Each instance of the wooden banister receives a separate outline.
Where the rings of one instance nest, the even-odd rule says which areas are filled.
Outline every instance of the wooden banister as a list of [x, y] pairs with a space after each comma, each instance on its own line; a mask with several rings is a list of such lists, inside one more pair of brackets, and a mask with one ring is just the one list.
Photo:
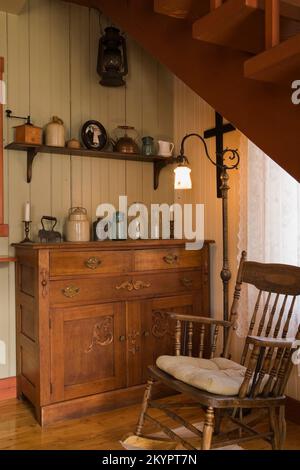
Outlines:
[[280, 4], [279, 0], [266, 0], [265, 5], [265, 49], [269, 49], [279, 44], [280, 40]]
[[211, 11], [221, 6], [223, 2], [223, 0], [210, 0], [210, 9]]

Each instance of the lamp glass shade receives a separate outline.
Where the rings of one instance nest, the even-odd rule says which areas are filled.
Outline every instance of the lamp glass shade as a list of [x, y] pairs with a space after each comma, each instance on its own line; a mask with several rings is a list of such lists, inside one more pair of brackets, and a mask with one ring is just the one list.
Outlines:
[[174, 169], [175, 177], [175, 186], [174, 184], [175, 189], [192, 189], [191, 173], [191, 169], [189, 167], [181, 165]]

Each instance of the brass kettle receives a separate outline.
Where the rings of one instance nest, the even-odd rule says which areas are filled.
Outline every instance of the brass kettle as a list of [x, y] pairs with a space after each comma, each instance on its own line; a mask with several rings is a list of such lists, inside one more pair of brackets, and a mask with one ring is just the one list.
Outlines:
[[136, 141], [138, 137], [138, 133], [133, 126], [127, 126], [118, 126], [114, 133], [115, 137], [116, 135], [116, 140], [111, 140], [113, 145], [113, 149], [115, 152], [129, 154], [138, 154], [140, 151], [139, 147]]

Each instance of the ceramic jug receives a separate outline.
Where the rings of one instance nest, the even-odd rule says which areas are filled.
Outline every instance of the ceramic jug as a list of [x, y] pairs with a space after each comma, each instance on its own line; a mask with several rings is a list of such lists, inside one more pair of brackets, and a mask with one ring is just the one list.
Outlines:
[[66, 241], [75, 242], [86, 242], [90, 241], [90, 226], [89, 221], [87, 215], [87, 209], [80, 207], [74, 207], [69, 210], [69, 214], [68, 218], [66, 222], [65, 231], [65, 235]]
[[53, 116], [52, 120], [46, 125], [45, 130], [45, 144], [48, 146], [64, 147], [65, 145], [65, 128], [62, 120], [56, 116]]

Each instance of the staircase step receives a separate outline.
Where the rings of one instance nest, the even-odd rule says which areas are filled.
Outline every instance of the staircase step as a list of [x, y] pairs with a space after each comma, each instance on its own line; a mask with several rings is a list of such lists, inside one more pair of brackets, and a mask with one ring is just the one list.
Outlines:
[[[193, 38], [210, 43], [254, 54], [264, 51], [265, 47], [265, 19], [264, 4], [260, 1], [256, 4], [256, 0], [227, 0], [223, 5], [212, 11], [207, 15], [195, 21], [193, 25]], [[282, 3], [280, 9], [281, 16], [280, 21], [280, 40], [282, 41], [300, 32], [300, 8], [295, 6]]]
[[300, 33], [299, 35], [294, 36], [274, 47], [248, 60], [244, 64], [244, 74], [246, 78], [253, 79], [266, 82], [270, 82], [290, 86], [292, 81], [300, 78]]
[[221, 6], [202, 18], [198, 19], [193, 25], [193, 38], [203, 41], [252, 53], [257, 53], [264, 49], [264, 12], [256, 7], [250, 6], [256, 2], [250, 2], [246, 0], [228, 0]]
[[209, 13], [210, 9], [210, 0], [154, 0], [154, 11], [157, 13], [176, 18], [183, 19], [188, 19], [193, 21], [200, 17]]

